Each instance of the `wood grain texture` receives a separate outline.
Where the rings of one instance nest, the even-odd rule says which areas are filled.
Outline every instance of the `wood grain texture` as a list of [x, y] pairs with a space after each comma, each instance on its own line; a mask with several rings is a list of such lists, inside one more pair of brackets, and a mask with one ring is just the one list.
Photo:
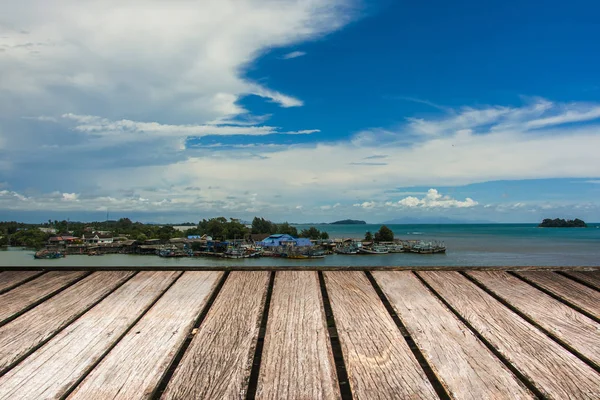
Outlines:
[[11, 318], [20, 312], [32, 306], [45, 297], [59, 290], [65, 286], [82, 277], [88, 273], [82, 271], [62, 272], [57, 271], [47, 273], [10, 291], [0, 295], [0, 324]]
[[596, 364], [600, 366], [600, 325], [589, 318], [532, 286], [513, 276], [504, 272], [482, 272], [478, 271], [467, 273], [472, 277], [524, 314], [533, 320], [540, 326], [548, 331]]
[[7, 271], [0, 273], [0, 292], [4, 292], [26, 280], [32, 278], [32, 277], [41, 275], [44, 272], [40, 271]]
[[218, 272], [186, 272], [177, 281], [127, 334], [99, 365], [94, 369], [69, 397], [69, 399], [119, 399], [128, 400], [149, 398], [172, 361], [182, 343], [191, 332], [192, 326], [222, 274]]
[[0, 371], [2, 371], [53, 334], [68, 325], [75, 317], [111, 291], [134, 273], [130, 272], [97, 272], [76, 283], [43, 303], [0, 328]]
[[103, 355], [168, 286], [180, 274], [175, 272], [141, 272], [126, 283], [80, 318], [74, 322], [21, 363], [0, 378], [0, 399], [39, 399], [58, 398], [65, 394], [83, 374], [99, 360]]
[[235, 272], [230, 274], [182, 359], [164, 393], [163, 398], [170, 399], [243, 399], [245, 396], [260, 325], [269, 279], [269, 272]]
[[597, 318], [600, 318], [600, 292], [553, 272], [539, 271], [534, 272], [523, 272], [518, 274], [551, 292], [565, 300], [586, 311]]
[[499, 361], [483, 343], [410, 272], [374, 272], [373, 275], [411, 336], [451, 397], [457, 399], [518, 399], [533, 398], [531, 393], [514, 376], [503, 363]]
[[318, 273], [314, 272], [283, 271], [276, 274], [263, 350], [256, 399], [340, 399], [340, 394], [321, 295]]
[[594, 287], [600, 291], [600, 271], [571, 271], [565, 273], [568, 275], [574, 277]]
[[422, 277], [466, 320], [519, 371], [549, 399], [596, 399], [600, 397], [600, 379], [595, 371], [571, 353], [489, 295], [457, 272], [418, 272]]
[[351, 387], [354, 399], [434, 399], [438, 398], [434, 390], [398, 328], [363, 272], [325, 272], [324, 276]]

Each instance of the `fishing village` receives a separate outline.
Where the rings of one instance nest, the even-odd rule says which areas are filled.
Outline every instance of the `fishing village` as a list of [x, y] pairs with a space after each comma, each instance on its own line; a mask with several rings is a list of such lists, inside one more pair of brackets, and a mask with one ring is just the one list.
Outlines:
[[94, 232], [81, 238], [68, 235], [52, 236], [45, 247], [35, 253], [35, 258], [42, 259], [62, 258], [67, 255], [78, 255], [99, 256], [107, 254], [126, 254], [155, 255], [161, 257], [215, 257], [229, 259], [235, 259], [265, 257], [278, 257], [290, 259], [320, 259], [332, 254], [345, 255], [379, 255], [391, 253], [405, 253], [428, 254], [445, 253], [446, 249], [444, 244], [436, 241], [408, 240], [395, 239], [391, 241], [358, 240], [350, 238], [314, 239], [294, 237], [288, 234], [252, 235], [243, 239], [217, 240], [207, 235], [197, 236], [191, 235], [186, 238], [172, 238], [167, 240], [155, 239], [148, 239], [144, 241], [133, 240], [125, 237], [114, 237], [108, 232]]
[[436, 241], [403, 239], [394, 237], [394, 233], [383, 224], [377, 232], [366, 232], [363, 238], [330, 238], [328, 233], [313, 226], [300, 230], [288, 223], [276, 224], [257, 216], [251, 223], [244, 224], [237, 220], [220, 217], [202, 221], [198, 224], [174, 225], [152, 225], [133, 222], [126, 218], [96, 223], [84, 223], [64, 221], [50, 221], [38, 227], [6, 222], [0, 224], [6, 234], [1, 237], [5, 244], [36, 249], [35, 258], [42, 259], [62, 258], [68, 255], [100, 256], [110, 254], [155, 255], [161, 257], [213, 257], [231, 259], [266, 257], [276, 257], [292, 259], [317, 259], [332, 255], [379, 255], [393, 253], [437, 254], [446, 252], [445, 243]]

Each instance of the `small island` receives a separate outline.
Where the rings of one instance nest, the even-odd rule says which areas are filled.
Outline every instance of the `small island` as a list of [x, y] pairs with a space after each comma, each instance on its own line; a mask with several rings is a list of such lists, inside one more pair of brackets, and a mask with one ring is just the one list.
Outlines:
[[588, 225], [583, 221], [579, 219], [569, 220], [561, 219], [558, 218], [554, 219], [545, 219], [537, 226], [539, 227], [562, 228], [584, 228]]
[[367, 223], [365, 221], [357, 220], [347, 219], [345, 220], [336, 221], [329, 224], [333, 225], [362, 225]]

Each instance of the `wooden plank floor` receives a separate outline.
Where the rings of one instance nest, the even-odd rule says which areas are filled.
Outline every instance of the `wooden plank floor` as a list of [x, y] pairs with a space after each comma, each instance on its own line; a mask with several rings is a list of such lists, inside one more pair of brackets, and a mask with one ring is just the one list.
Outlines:
[[330, 271], [104, 271], [0, 272], [0, 320], [4, 321], [0, 329], [0, 399], [70, 398], [75, 399], [193, 399], [396, 399], [511, 399], [535, 397], [553, 399], [600, 399], [599, 324], [595, 316], [600, 306], [599, 290], [592, 288], [599, 272], [551, 271], [488, 272], [418, 271]]
[[569, 271], [565, 274], [585, 283], [590, 286], [594, 287], [595, 289], [600, 290], [600, 273], [597, 271]]
[[0, 399], [37, 399], [62, 397], [120, 338], [135, 321], [172, 282], [181, 273], [173, 272], [141, 272], [91, 310], [68, 327], [17, 366], [0, 378]]
[[514, 376], [504, 364], [494, 356], [458, 318], [449, 310], [410, 272], [374, 272], [373, 274], [408, 331], [446, 388], [451, 397], [465, 399], [519, 399], [532, 398], [532, 394]]
[[358, 399], [375, 399], [408, 398], [433, 399], [437, 397], [433, 388], [398, 328], [382, 303], [374, 289], [364, 274], [360, 272], [325, 272], [325, 279], [349, 376], [353, 396]]
[[554, 273], [556, 272], [538, 271], [536, 272], [518, 272], [519, 275], [547, 290], [556, 296], [584, 310], [597, 319], [600, 319], [600, 292], [572, 280], [564, 276]]
[[271, 303], [256, 397], [262, 399], [339, 399], [340, 395], [325, 315], [323, 308], [318, 276], [316, 272], [285, 271], [276, 274]]
[[191, 330], [193, 324], [222, 273], [216, 272], [185, 272], [172, 287], [129, 332], [114, 349], [86, 378], [69, 398], [80, 399], [118, 399], [129, 400], [145, 398], [154, 391], [180, 346]]
[[17, 316], [21, 313], [35, 306], [40, 301], [56, 293], [64, 287], [82, 277], [87, 273], [84, 272], [50, 272], [38, 278], [23, 284], [6, 293], [0, 295], [0, 326]]
[[164, 394], [165, 399], [211, 399], [244, 398], [247, 389], [246, 384], [250, 375], [251, 365], [259, 329], [269, 278], [269, 272], [236, 272], [231, 273], [200, 328], [188, 348]]
[[577, 398], [597, 398], [600, 394], [600, 380], [597, 372], [561, 346], [475, 285], [456, 272], [443, 273], [431, 272], [421, 272], [420, 275], [471, 325], [509, 362], [546, 397], [554, 399]]
[[54, 334], [70, 324], [78, 316], [128, 278], [133, 275], [133, 272], [109, 272], [107, 273], [94, 273], [70, 287], [33, 309], [0, 328], [0, 372], [4, 371], [37, 346], [43, 343]]
[[0, 273], [0, 294], [5, 292], [25, 281], [34, 277], [41, 275], [44, 272], [38, 271], [6, 271]]
[[593, 362], [596, 366], [600, 366], [600, 325], [594, 321], [548, 295], [531, 286], [525, 282], [505, 272], [496, 271], [492, 272], [474, 271], [468, 274], [532, 320], [542, 328], [555, 336]]

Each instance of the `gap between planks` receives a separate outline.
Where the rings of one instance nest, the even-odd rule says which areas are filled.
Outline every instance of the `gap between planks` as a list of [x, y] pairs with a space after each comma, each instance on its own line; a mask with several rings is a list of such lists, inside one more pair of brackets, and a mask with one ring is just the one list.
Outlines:
[[527, 282], [505, 272], [467, 272], [462, 275], [514, 312], [581, 359], [581, 360], [600, 373], [600, 357], [600, 325], [591, 319], [534, 287]]
[[111, 294], [137, 273], [134, 272], [100, 272], [91, 274], [53, 297], [0, 328], [0, 377], [54, 337], [63, 329], [72, 323]]
[[596, 399], [600, 394], [600, 381], [595, 370], [564, 348], [463, 276], [455, 272], [442, 273], [436, 272], [423, 272], [418, 274], [447, 304], [484, 338], [518, 372], [517, 376], [535, 387], [534, 393], [539, 396], [556, 399], [569, 398]]

